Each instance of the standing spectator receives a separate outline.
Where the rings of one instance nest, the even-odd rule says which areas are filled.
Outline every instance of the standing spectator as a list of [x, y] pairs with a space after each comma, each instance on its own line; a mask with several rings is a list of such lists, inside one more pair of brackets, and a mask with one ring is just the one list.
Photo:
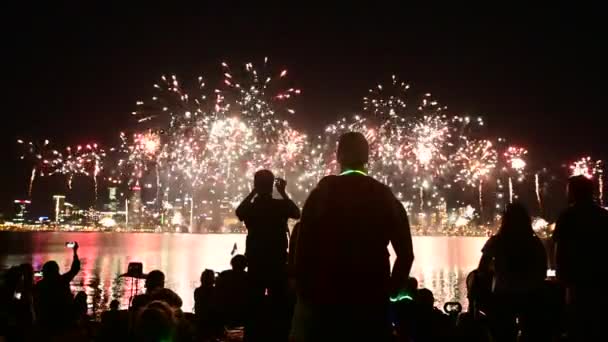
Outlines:
[[608, 302], [603, 295], [597, 295], [603, 293], [603, 282], [599, 279], [606, 279], [608, 273], [605, 266], [601, 261], [605, 260], [604, 251], [605, 245], [608, 238], [608, 212], [595, 203], [593, 194], [594, 183], [589, 179], [583, 176], [576, 176], [569, 179], [568, 188], [568, 200], [570, 205], [559, 217], [552, 237], [555, 244], [556, 277], [566, 289], [566, 304], [568, 308], [570, 318], [569, 335], [573, 340], [582, 341], [593, 340], [605, 334], [603, 315], [598, 315], [596, 310], [603, 310]]
[[[281, 334], [287, 335], [288, 320], [284, 311], [287, 305], [287, 272], [286, 268], [287, 256], [287, 249], [288, 219], [298, 219], [301, 211], [286, 193], [286, 181], [282, 179], [275, 179], [273, 174], [268, 170], [260, 170], [254, 174], [254, 189], [242, 202], [236, 210], [237, 217], [244, 222], [247, 229], [246, 252], [249, 274], [251, 297], [251, 319], [246, 334], [252, 339], [258, 339], [259, 334], [254, 331], [260, 327], [259, 319], [263, 316], [259, 314], [267, 292], [271, 310], [269, 318], [277, 323], [273, 330]], [[273, 184], [282, 198], [280, 200], [272, 198]]]
[[497, 234], [488, 240], [482, 250], [482, 256], [478, 269], [483, 274], [490, 273], [491, 268], [495, 269], [491, 300], [490, 319], [494, 338], [498, 341], [514, 341], [517, 336], [517, 329], [516, 320], [519, 321], [523, 339], [527, 341], [541, 341], [543, 337], [542, 310], [542, 291], [547, 268], [547, 257], [543, 244], [533, 231], [530, 217], [525, 207], [517, 202], [508, 205], [502, 219], [501, 225]]
[[42, 274], [43, 278], [35, 285], [35, 297], [36, 313], [38, 322], [43, 330], [59, 332], [69, 326], [73, 317], [71, 309], [73, 304], [73, 296], [70, 287], [70, 283], [80, 270], [80, 261], [78, 257], [78, 242], [73, 248], [73, 259], [70, 270], [66, 273], [60, 275], [58, 264], [54, 261], [49, 261], [44, 264], [42, 270]]
[[[357, 341], [386, 341], [390, 339], [390, 326], [388, 313], [389, 293], [405, 286], [414, 257], [407, 214], [389, 188], [366, 174], [365, 166], [368, 160], [369, 146], [364, 136], [360, 133], [350, 132], [341, 136], [338, 147], [337, 158], [341, 168], [341, 175], [324, 177], [309, 196], [304, 207], [295, 250], [295, 268], [298, 297], [292, 333], [298, 341], [340, 340]], [[397, 256], [391, 277], [388, 247], [390, 241]]]

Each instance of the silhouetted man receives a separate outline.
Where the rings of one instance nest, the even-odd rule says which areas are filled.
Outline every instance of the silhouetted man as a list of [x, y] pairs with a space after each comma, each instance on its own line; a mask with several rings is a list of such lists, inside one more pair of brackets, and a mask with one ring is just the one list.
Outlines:
[[162, 301], [166, 303], [174, 309], [180, 309], [182, 305], [182, 299], [173, 291], [165, 287], [165, 276], [163, 272], [159, 270], [152, 270], [146, 277], [145, 286], [146, 290], [145, 294], [138, 295], [133, 298], [131, 310], [136, 311], [142, 308], [146, 305], [154, 301]]
[[266, 293], [270, 302], [275, 309], [275, 314], [279, 315], [278, 310], [284, 306], [286, 301], [287, 279], [286, 267], [287, 257], [287, 249], [288, 219], [298, 219], [300, 215], [300, 210], [288, 196], [285, 190], [286, 186], [286, 181], [282, 179], [276, 179], [276, 188], [282, 199], [276, 199], [272, 197], [273, 187], [275, 183], [274, 175], [269, 170], [260, 170], [254, 174], [254, 189], [243, 201], [236, 210], [237, 217], [244, 222], [248, 232], [246, 242], [246, 255], [248, 266], [252, 304], [252, 309], [254, 313], [258, 311]]
[[[295, 268], [298, 297], [292, 333], [297, 341], [341, 340], [348, 341], [387, 341], [390, 336], [388, 313], [389, 296], [391, 291], [405, 285], [414, 258], [409, 225], [406, 212], [387, 186], [366, 175], [365, 166], [368, 160], [369, 147], [364, 135], [350, 131], [341, 137], [338, 145], [337, 158], [341, 168], [341, 175], [324, 177], [309, 196], [304, 207], [295, 250]], [[397, 256], [391, 277], [388, 248], [389, 241], [393, 247]]]
[[553, 237], [555, 245], [556, 276], [566, 288], [566, 301], [573, 319], [570, 331], [576, 341], [596, 339], [604, 323], [599, 320], [603, 315], [598, 315], [596, 311], [605, 310], [606, 300], [603, 294], [604, 283], [599, 279], [606, 279], [607, 275], [605, 261], [605, 246], [608, 239], [608, 212], [594, 202], [593, 194], [594, 182], [583, 176], [576, 176], [569, 179], [568, 188], [568, 198], [570, 206], [562, 213], [557, 222]]
[[43, 279], [37, 283], [34, 290], [35, 294], [35, 302], [37, 319], [42, 328], [48, 330], [59, 331], [66, 328], [72, 321], [72, 314], [73, 296], [70, 287], [70, 283], [80, 270], [80, 262], [77, 252], [79, 247], [77, 242], [73, 248], [73, 259], [70, 270], [66, 273], [62, 274], [59, 273], [59, 265], [54, 261], [49, 261], [44, 264], [42, 270]]

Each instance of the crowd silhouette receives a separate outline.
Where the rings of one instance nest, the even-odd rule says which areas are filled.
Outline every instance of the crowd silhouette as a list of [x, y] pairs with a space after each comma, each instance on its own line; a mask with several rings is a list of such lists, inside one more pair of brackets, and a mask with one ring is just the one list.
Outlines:
[[[80, 270], [77, 242], [73, 248], [73, 262], [68, 272], [61, 274], [57, 262], [49, 261], [42, 266], [42, 278], [36, 283], [32, 265], [26, 263], [4, 271], [0, 288], [0, 341], [109, 341], [122, 340], [145, 341], [423, 341], [603, 341], [601, 310], [607, 306], [600, 289], [606, 270], [602, 248], [607, 240], [608, 212], [594, 202], [592, 181], [582, 176], [571, 177], [568, 184], [568, 206], [557, 221], [552, 240], [554, 245], [556, 278], [548, 278], [549, 260], [543, 241], [534, 234], [529, 213], [521, 203], [507, 204], [498, 232], [484, 244], [478, 268], [470, 273], [466, 279], [468, 312], [461, 312], [461, 303], [448, 303], [441, 309], [435, 307], [434, 294], [409, 276], [414, 256], [407, 213], [388, 187], [367, 175], [365, 167], [370, 148], [363, 134], [350, 132], [340, 138], [337, 151], [340, 174], [323, 178], [309, 195], [301, 211], [285, 192], [287, 182], [264, 169], [254, 175], [253, 189], [236, 209], [236, 216], [245, 224], [247, 235], [245, 255], [235, 255], [230, 262], [232, 268], [218, 274], [212, 270], [204, 270], [194, 294], [194, 313], [183, 312], [181, 296], [165, 287], [165, 273], [155, 269], [145, 276], [145, 292], [134, 296], [127, 310], [119, 310], [119, 302], [114, 299], [98, 323], [89, 314], [86, 292], [71, 293], [70, 283]], [[391, 271], [387, 247], [390, 242], [397, 258]], [[299, 220], [289, 235], [288, 219]]]

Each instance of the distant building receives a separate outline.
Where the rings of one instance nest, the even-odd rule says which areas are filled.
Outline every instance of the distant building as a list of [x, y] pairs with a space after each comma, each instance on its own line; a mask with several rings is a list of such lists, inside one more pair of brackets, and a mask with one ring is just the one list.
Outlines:
[[32, 201], [28, 200], [15, 200], [14, 203], [14, 209], [15, 215], [13, 221], [19, 223], [23, 223], [27, 221], [28, 217], [29, 207]]
[[63, 195], [55, 195], [54, 194], [53, 199], [55, 203], [54, 214], [54, 222], [57, 223], [62, 222], [64, 221], [65, 207], [65, 196]]
[[[131, 197], [129, 198], [127, 212], [128, 210], [127, 217], [128, 225], [131, 227], [135, 227], [141, 223], [142, 208], [141, 192], [141, 188], [137, 182], [131, 189]], [[126, 228], [129, 229], [129, 227]]]
[[118, 196], [118, 191], [117, 187], [109, 187], [108, 190], [108, 203], [107, 207], [108, 211], [112, 211], [115, 212], [118, 210], [119, 202], [117, 194]]

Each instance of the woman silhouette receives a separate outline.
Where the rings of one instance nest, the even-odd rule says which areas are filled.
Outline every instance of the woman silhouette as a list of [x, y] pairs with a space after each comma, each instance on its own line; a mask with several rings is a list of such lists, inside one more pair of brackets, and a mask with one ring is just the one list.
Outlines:
[[547, 260], [545, 249], [540, 239], [534, 234], [530, 217], [527, 210], [522, 204], [514, 203], [508, 205], [504, 213], [498, 233], [489, 239], [482, 250], [482, 256], [479, 266], [479, 271], [483, 274], [489, 274], [493, 271], [491, 307], [489, 315], [492, 326], [493, 334], [498, 341], [514, 341], [517, 335], [516, 318], [519, 323], [519, 327], [525, 340], [540, 340], [537, 332], [542, 329], [538, 321], [541, 316], [538, 310], [542, 309], [542, 290], [546, 276]]

